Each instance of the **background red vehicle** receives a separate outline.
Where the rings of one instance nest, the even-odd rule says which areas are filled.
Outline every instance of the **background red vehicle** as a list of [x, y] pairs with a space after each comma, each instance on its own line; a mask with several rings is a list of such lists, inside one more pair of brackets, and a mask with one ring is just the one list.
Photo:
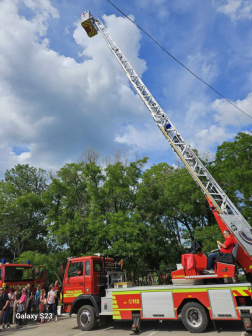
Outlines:
[[0, 285], [6, 292], [11, 286], [15, 290], [18, 285], [20, 285], [23, 287], [29, 283], [31, 284], [31, 287], [34, 293], [39, 284], [43, 289], [45, 287], [46, 267], [42, 266], [39, 267], [34, 270], [34, 268], [27, 260], [27, 264], [22, 264], [6, 263], [3, 258], [0, 264]]

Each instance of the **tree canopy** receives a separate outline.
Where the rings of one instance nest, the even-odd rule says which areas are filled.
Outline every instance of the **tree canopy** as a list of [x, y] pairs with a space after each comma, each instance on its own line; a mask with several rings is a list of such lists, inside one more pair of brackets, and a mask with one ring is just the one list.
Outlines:
[[[68, 163], [54, 174], [26, 165], [18, 165], [6, 171], [4, 179], [0, 183], [0, 197], [1, 255], [21, 261], [28, 257], [36, 264], [42, 263], [51, 264], [56, 269], [59, 265], [56, 258], [61, 260], [67, 256], [89, 255], [98, 252], [123, 258], [125, 267], [128, 273], [137, 276], [146, 274], [147, 270], [163, 271], [179, 262], [187, 244], [196, 239], [201, 240], [207, 251], [216, 248], [216, 239], [221, 240], [221, 234], [206, 200], [201, 191], [183, 166], [175, 167], [162, 163], [146, 168], [148, 158], [144, 157], [131, 162], [124, 162], [118, 153], [113, 161], [99, 159], [98, 153], [90, 149], [79, 163]], [[252, 135], [240, 132], [233, 141], [224, 143], [217, 148], [216, 157], [213, 163], [207, 162], [206, 155], [202, 157], [210, 172], [239, 209], [251, 225], [252, 223]]]

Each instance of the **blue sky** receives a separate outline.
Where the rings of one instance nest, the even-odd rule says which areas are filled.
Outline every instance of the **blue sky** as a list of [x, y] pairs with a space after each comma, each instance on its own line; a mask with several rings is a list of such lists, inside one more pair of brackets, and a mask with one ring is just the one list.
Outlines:
[[[111, 157], [118, 149], [132, 160], [136, 154], [149, 156], [149, 165], [165, 161], [172, 165], [177, 159], [140, 100], [132, 89], [124, 73], [100, 35], [90, 39], [80, 25], [80, 14], [88, 9], [105, 23], [109, 32], [149, 89], [185, 139], [202, 153], [214, 153], [218, 145], [225, 141], [231, 141], [239, 131], [251, 132], [252, 120], [238, 111], [187, 72], [125, 18], [105, 0], [68, 1], [64, 0], [1, 0], [0, 5], [0, 75], [0, 176], [7, 169], [18, 163], [28, 163], [35, 166], [55, 170], [69, 162], [76, 162], [82, 153], [89, 145], [100, 151], [101, 157]], [[206, 2], [179, 0], [130, 0], [126, 1], [112, 0], [116, 5], [156, 39], [165, 48], [198, 75], [246, 112], [252, 114], [252, 2], [245, 0], [214, 0]]]

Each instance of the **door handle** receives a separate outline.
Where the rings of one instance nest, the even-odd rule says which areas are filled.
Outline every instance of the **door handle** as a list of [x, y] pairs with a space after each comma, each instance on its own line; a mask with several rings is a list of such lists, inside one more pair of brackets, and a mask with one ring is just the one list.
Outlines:
[[79, 283], [79, 285], [84, 285], [84, 283]]

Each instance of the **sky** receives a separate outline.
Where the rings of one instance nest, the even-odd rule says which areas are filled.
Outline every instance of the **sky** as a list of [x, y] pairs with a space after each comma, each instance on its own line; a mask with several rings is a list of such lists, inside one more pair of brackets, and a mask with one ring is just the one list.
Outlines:
[[[175, 164], [176, 157], [140, 99], [131, 87], [124, 72], [114, 57], [101, 35], [89, 38], [80, 24], [81, 13], [88, 10], [103, 22], [113, 38], [155, 98], [186, 141], [201, 153], [215, 153], [217, 146], [224, 141], [232, 141], [238, 132], [251, 132], [252, 120], [240, 112], [186, 71], [155, 44], [133, 24], [105, 0], [0, 0], [0, 177], [4, 177], [4, 172], [19, 163], [56, 171], [66, 163], [77, 162], [82, 153], [90, 146], [99, 151], [102, 157], [112, 157], [117, 150], [132, 159], [136, 156], [149, 156], [148, 166], [162, 162]], [[200, 77], [246, 112], [252, 116], [252, 2], [248, 0], [212, 0], [208, 1], [186, 0], [131, 0], [125, 1], [113, 0], [114, 4], [145, 30], [165, 48]]]

